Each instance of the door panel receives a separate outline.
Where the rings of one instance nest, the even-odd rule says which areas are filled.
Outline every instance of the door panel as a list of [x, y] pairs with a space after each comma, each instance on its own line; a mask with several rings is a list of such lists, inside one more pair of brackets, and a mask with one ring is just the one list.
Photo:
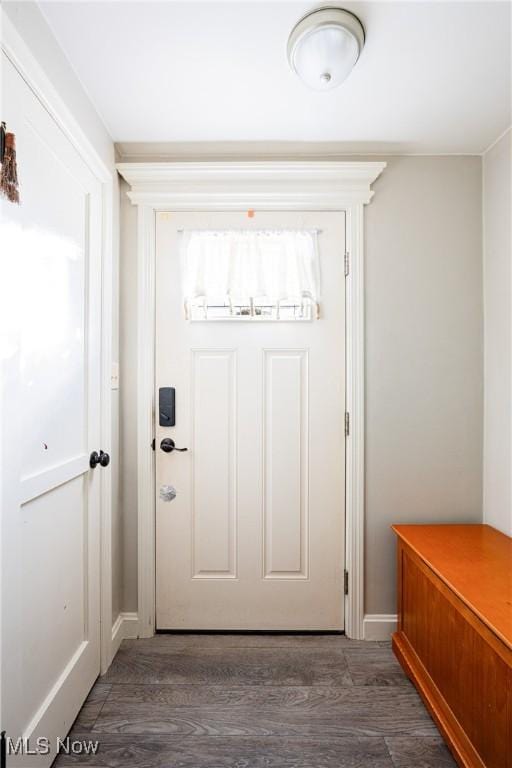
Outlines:
[[236, 549], [237, 497], [236, 478], [237, 474], [236, 391], [236, 350], [192, 350], [192, 442], [193, 465], [191, 511], [193, 531], [193, 549], [192, 554], [193, 578], [236, 578]]
[[9, 234], [6, 255], [2, 260], [3, 308], [9, 317], [3, 345], [2, 434], [2, 675], [1, 683], [2, 725], [11, 739], [28, 738], [33, 746], [38, 736], [50, 739], [50, 754], [10, 756], [8, 765], [49, 766], [55, 757], [56, 737], [65, 737], [100, 669], [99, 546], [99, 514], [100, 470], [89, 470], [89, 452], [100, 449], [100, 414], [101, 189], [84, 162], [5, 56], [2, 75], [7, 126], [16, 132], [21, 204], [16, 206], [2, 200], [2, 217]]
[[[23, 612], [19, 635], [25, 640], [22, 644], [22, 660], [23, 678], [31, 686], [23, 692], [27, 714], [31, 697], [35, 702], [42, 701], [62, 671], [62, 659], [70, 660], [83, 640], [87, 619], [85, 585], [83, 577], [86, 573], [87, 565], [84, 561], [87, 553], [86, 539], [87, 521], [85, 517], [86, 490], [83, 474], [49, 492], [51, 500], [44, 493], [21, 507], [20, 516], [25, 533], [25, 565], [23, 569], [20, 595], [22, 604], [31, 607], [30, 611]], [[56, 533], [66, 545], [59, 556], [50, 560], [47, 554], [52, 551]], [[45, 655], [45, 664], [41, 665], [38, 648], [51, 648], [52, 652]], [[47, 618], [59, 616], [59, 632]], [[51, 526], [47, 517], [51, 510]]]
[[[243, 213], [157, 213], [156, 401], [159, 387], [176, 387], [176, 427], [156, 426], [156, 474], [157, 628], [162, 629], [343, 629], [344, 508], [345, 317], [343, 259], [345, 240], [344, 218], [342, 213], [260, 212], [250, 219]], [[321, 318], [309, 321], [190, 321], [185, 318], [181, 285], [180, 232], [186, 229], [318, 229], [322, 277]], [[186, 453], [159, 451], [160, 440], [170, 436]], [[171, 502], [160, 499], [160, 487], [169, 484], [176, 487], [177, 497]]]
[[264, 467], [263, 486], [263, 529], [265, 578], [308, 578], [309, 529], [308, 476], [308, 454], [309, 434], [308, 411], [308, 350], [263, 350], [263, 374], [264, 378], [263, 401], [263, 463]]

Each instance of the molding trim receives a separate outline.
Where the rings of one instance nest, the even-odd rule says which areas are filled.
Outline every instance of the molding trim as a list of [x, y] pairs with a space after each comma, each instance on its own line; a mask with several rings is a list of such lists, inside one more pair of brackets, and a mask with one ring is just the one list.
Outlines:
[[[111, 335], [112, 324], [113, 195], [114, 169], [108, 167], [96, 151], [76, 119], [4, 11], [0, 8], [1, 36], [1, 47], [3, 52], [70, 142], [99, 183], [101, 202], [102, 284], [101, 310], [102, 316], [101, 361], [101, 434], [102, 448], [109, 451], [111, 444], [111, 365], [112, 343]], [[111, 478], [109, 472], [101, 476], [100, 573], [101, 672], [105, 672], [111, 661], [110, 651], [111, 647], [110, 629], [112, 621], [111, 532]]]
[[481, 153], [482, 157], [483, 157], [495, 147], [508, 133], [512, 131], [512, 125], [510, 125], [500, 134], [499, 134], [497, 138], [493, 140], [489, 146]]
[[382, 162], [344, 162], [340, 161], [284, 162], [255, 162], [217, 162], [117, 163], [117, 170], [130, 185], [129, 197], [133, 204], [149, 206], [156, 210], [243, 210], [247, 208], [271, 210], [281, 210], [285, 201], [287, 210], [345, 210], [350, 204], [367, 204], [373, 195], [370, 185], [380, 174], [387, 164]]
[[391, 639], [392, 634], [397, 631], [397, 623], [398, 619], [396, 614], [365, 614], [363, 622], [363, 639], [370, 641], [387, 641]]
[[138, 232], [137, 303], [138, 314], [137, 428], [138, 547], [138, 608], [141, 637], [152, 637], [155, 629], [155, 581], [156, 569], [155, 546], [155, 514], [156, 508], [155, 485], [155, 457], [151, 446], [154, 435], [155, 325], [155, 211], [150, 206], [140, 205], [138, 209]]
[[[102, 238], [101, 317], [101, 394], [100, 415], [101, 422], [100, 431], [101, 449], [112, 455], [112, 392], [111, 388], [113, 308], [113, 186], [111, 182], [102, 185]], [[100, 541], [100, 586], [101, 626], [100, 641], [101, 645], [100, 662], [100, 674], [106, 672], [112, 660], [110, 639], [108, 629], [112, 622], [112, 471], [101, 474], [100, 492], [101, 496]]]
[[364, 538], [365, 494], [365, 333], [364, 248], [364, 205], [360, 203], [346, 209], [346, 247], [350, 257], [350, 270], [346, 280], [346, 410], [350, 415], [350, 429], [346, 441], [346, 501], [345, 542], [345, 567], [349, 575], [348, 590], [345, 600], [345, 632], [352, 639], [363, 639], [364, 591], [364, 565], [365, 561]]
[[1, 31], [1, 46], [3, 51], [20, 74], [78, 152], [96, 178], [103, 183], [112, 183], [113, 174], [112, 169], [107, 166], [87, 137], [82, 128], [33, 54], [4, 11], [0, 9]]
[[[124, 639], [139, 638], [139, 621], [138, 614], [133, 612], [121, 612], [113, 624], [111, 634], [111, 646], [110, 650], [111, 660], [114, 658], [121, 644]], [[106, 670], [101, 673], [106, 673]]]
[[[111, 638], [110, 658], [113, 660], [120, 647], [121, 643], [124, 638], [124, 628], [123, 615], [124, 614], [120, 613], [114, 623], [112, 627]], [[108, 668], [104, 670], [102, 669], [102, 674], [105, 674]]]
[[138, 471], [138, 606], [141, 638], [152, 635], [155, 627], [155, 495], [154, 454], [151, 448], [154, 426], [155, 260], [155, 212], [161, 210], [225, 211], [234, 210], [316, 210], [345, 212], [347, 249], [350, 255], [350, 273], [346, 280], [346, 316], [347, 357], [346, 404], [351, 416], [351, 431], [346, 443], [346, 566], [349, 571], [349, 593], [345, 599], [345, 632], [351, 638], [362, 639], [364, 635], [364, 411], [365, 395], [364, 346], [364, 207], [373, 197], [371, 186], [387, 165], [383, 162], [281, 162], [260, 162], [219, 162], [119, 163], [116, 168], [130, 186], [129, 198], [138, 208]]

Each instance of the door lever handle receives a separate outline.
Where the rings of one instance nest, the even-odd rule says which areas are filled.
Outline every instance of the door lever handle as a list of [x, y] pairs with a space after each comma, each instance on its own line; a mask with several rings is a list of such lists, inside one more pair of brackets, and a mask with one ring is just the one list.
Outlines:
[[174, 451], [183, 452], [188, 451], [188, 448], [177, 448], [173, 439], [169, 438], [165, 438], [161, 440], [160, 446], [161, 450], [167, 453]]

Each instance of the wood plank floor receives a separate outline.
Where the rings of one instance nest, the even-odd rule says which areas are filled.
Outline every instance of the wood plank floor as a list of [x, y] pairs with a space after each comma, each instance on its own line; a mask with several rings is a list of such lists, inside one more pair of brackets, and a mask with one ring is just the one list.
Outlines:
[[417, 694], [393, 656], [389, 643], [363, 643], [332, 635], [159, 635], [148, 640], [124, 641], [108, 673], [96, 683], [73, 726], [72, 739], [99, 740], [96, 756], [60, 755], [56, 762], [58, 768], [79, 764], [93, 768], [303, 768], [453, 768], [455, 764]]

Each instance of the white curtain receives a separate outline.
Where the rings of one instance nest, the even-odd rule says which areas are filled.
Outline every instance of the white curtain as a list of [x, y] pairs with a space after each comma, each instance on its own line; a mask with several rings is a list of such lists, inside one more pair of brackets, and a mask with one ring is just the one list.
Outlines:
[[318, 307], [320, 295], [320, 273], [316, 230], [190, 230], [183, 233], [182, 248], [182, 270], [185, 305], [188, 309], [195, 302], [205, 305], [220, 301], [226, 301], [231, 304], [249, 305], [268, 302], [277, 306], [284, 301], [302, 304], [309, 302]]

